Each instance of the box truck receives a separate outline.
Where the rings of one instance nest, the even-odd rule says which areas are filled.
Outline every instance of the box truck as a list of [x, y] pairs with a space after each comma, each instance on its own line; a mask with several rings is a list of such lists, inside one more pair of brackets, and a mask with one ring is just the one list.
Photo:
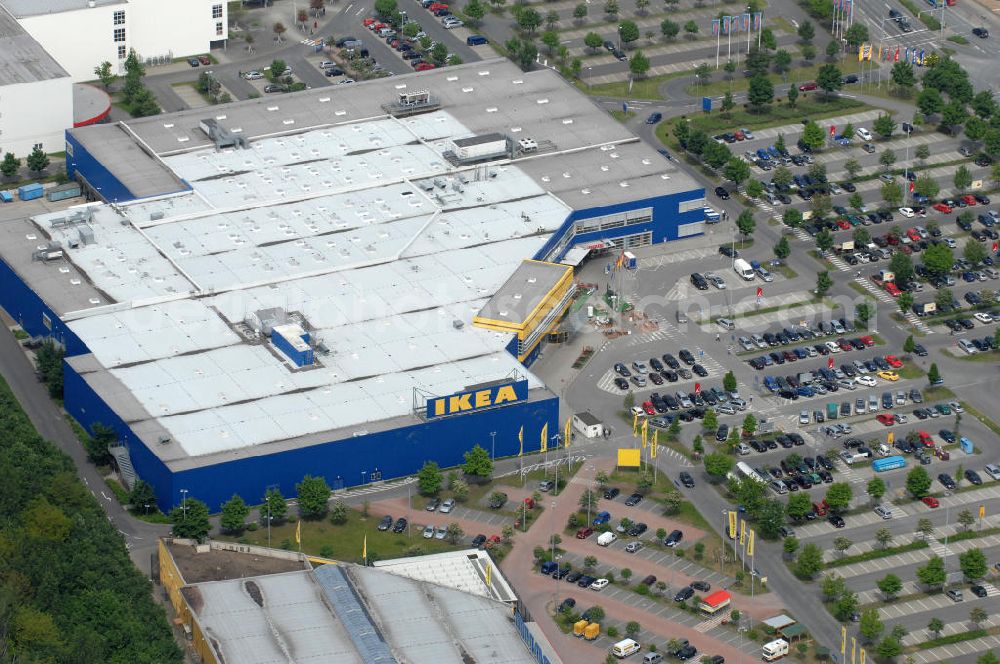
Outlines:
[[626, 639], [615, 643], [612, 647], [611, 652], [616, 658], [621, 659], [636, 653], [640, 651], [640, 645], [635, 641], [631, 639]]
[[600, 632], [600, 627], [599, 623], [590, 623], [584, 630], [583, 636], [585, 640], [595, 640], [599, 636]]
[[586, 628], [589, 624], [587, 620], [580, 620], [574, 624], [573, 629], [574, 636], [579, 637], [583, 637]]
[[749, 263], [743, 259], [737, 258], [734, 262], [734, 271], [743, 279], [747, 281], [752, 281], [755, 277], [753, 269]]

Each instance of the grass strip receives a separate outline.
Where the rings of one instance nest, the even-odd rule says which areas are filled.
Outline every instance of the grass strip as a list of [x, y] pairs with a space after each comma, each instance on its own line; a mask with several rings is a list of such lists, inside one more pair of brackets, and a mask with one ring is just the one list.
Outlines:
[[928, 547], [928, 543], [922, 540], [917, 540], [904, 545], [882, 549], [873, 550], [859, 554], [844, 557], [829, 561], [825, 563], [825, 568], [839, 567], [848, 565], [882, 558], [901, 553], [923, 549]]

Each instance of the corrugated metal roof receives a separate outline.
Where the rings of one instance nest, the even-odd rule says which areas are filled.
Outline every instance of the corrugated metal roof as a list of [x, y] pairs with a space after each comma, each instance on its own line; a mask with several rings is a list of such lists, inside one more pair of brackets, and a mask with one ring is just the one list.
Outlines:
[[325, 565], [315, 570], [315, 577], [336, 614], [343, 624], [356, 648], [361, 654], [366, 664], [393, 663], [397, 662], [389, 648], [357, 596], [342, 567], [335, 565]]

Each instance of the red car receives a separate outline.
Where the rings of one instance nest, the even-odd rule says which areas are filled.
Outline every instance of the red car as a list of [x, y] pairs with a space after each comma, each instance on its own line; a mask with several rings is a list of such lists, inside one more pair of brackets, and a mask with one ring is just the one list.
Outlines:
[[745, 140], [745, 134], [740, 130], [736, 130], [734, 133], [735, 138], [737, 141], [741, 141]]
[[978, 200], [972, 195], [967, 194], [960, 197], [962, 201], [966, 203], [969, 206], [974, 206], [978, 204]]
[[906, 231], [907, 236], [909, 237], [911, 241], [915, 242], [919, 242], [921, 238], [918, 232], [915, 229], [911, 228]]
[[430, 4], [428, 10], [432, 13], [442, 9], [449, 10], [449, 5], [437, 2]]
[[491, 535], [487, 541], [484, 545], [486, 549], [490, 549], [497, 545], [499, 545], [501, 541], [500, 535]]
[[799, 86], [799, 90], [804, 92], [805, 91], [812, 91], [818, 89], [817, 83], [811, 81], [802, 84]]
[[581, 540], [586, 539], [594, 533], [593, 529], [588, 527], [580, 528], [576, 533], [576, 538]]
[[867, 335], [860, 337], [860, 340], [865, 346], [870, 347], [874, 345], [874, 339], [870, 336]]
[[892, 282], [885, 282], [885, 288], [886, 292], [891, 296], [895, 298], [900, 296], [901, 292], [896, 285]]
[[939, 507], [939, 500], [932, 496], [927, 496], [921, 499], [924, 504], [931, 508], [935, 508]]
[[368, 17], [363, 20], [363, 25], [368, 28], [369, 28], [377, 22], [378, 21], [374, 18], [372, 17]]
[[414, 69], [417, 71], [426, 71], [431, 70], [436, 68], [434, 64], [425, 62], [420, 62]]
[[198, 58], [199, 62], [203, 65], [211, 65], [212, 63], [211, 59], [206, 55], [200, 55], [202, 56], [198, 56]]
[[938, 203], [933, 205], [933, 209], [946, 214], [950, 213], [954, 210], [951, 207], [943, 203]]
[[835, 222], [839, 228], [843, 230], [847, 230], [851, 228], [850, 222], [845, 219], [839, 219]]
[[921, 443], [924, 447], [934, 447], [935, 443], [933, 439], [930, 434], [925, 431], [918, 431], [918, 435]]
[[656, 411], [653, 405], [650, 401], [645, 401], [642, 405], [643, 410], [649, 415], [651, 416], [656, 414]]
[[845, 338], [837, 338], [836, 342], [843, 352], [848, 352], [854, 349], [850, 342]]
[[885, 426], [892, 426], [894, 423], [894, 418], [892, 415], [885, 413], [877, 415], [876, 420]]
[[887, 355], [884, 359], [892, 368], [897, 369], [903, 367], [903, 362], [893, 355]]

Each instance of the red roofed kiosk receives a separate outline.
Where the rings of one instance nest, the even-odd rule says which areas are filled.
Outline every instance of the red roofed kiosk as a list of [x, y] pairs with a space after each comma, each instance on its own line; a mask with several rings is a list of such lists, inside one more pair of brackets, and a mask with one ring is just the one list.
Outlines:
[[713, 615], [730, 605], [731, 597], [727, 591], [720, 590], [709, 595], [703, 599], [699, 606], [700, 610], [706, 614]]

